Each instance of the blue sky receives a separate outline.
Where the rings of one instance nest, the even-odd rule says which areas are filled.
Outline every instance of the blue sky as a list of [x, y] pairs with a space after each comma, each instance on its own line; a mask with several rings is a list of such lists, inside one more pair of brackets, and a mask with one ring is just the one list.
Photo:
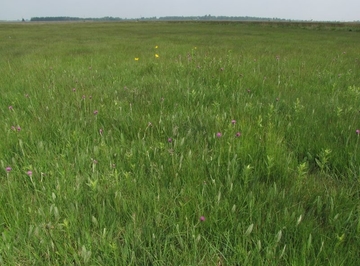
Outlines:
[[15, 20], [23, 18], [28, 19], [32, 17], [55, 16], [96, 17], [112, 16], [114, 17], [129, 18], [171, 16], [201, 16], [209, 14], [216, 16], [224, 15], [229, 16], [248, 16], [307, 20], [332, 21], [360, 21], [360, 0], [278, 0], [223, 0], [219, 1], [211, 0], [0, 0], [0, 20]]

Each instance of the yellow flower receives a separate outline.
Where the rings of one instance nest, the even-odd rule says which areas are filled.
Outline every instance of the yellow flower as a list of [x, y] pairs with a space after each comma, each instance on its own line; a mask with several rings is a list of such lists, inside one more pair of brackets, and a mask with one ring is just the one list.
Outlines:
[[159, 47], [156, 45], [155, 48], [156, 49]]
[[157, 54], [154, 55], [156, 56], [154, 57], [159, 58], [159, 55]]
[[136, 57], [135, 56], [135, 61], [138, 61], [140, 59]]

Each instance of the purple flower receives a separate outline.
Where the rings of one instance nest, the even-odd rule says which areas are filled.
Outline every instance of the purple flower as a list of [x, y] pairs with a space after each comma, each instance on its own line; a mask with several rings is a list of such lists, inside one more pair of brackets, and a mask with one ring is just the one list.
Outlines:
[[355, 133], [359, 135], [360, 133], [360, 129], [358, 129], [354, 132], [357, 132]]
[[205, 220], [205, 217], [203, 216], [202, 216], [198, 219], [202, 222], [206, 221]]
[[21, 127], [19, 126], [17, 126], [17, 131], [21, 131]]
[[222, 133], [219, 132], [215, 135], [219, 138], [222, 137]]
[[241, 135], [240, 131], [239, 133], [238, 131], [235, 136], [238, 137], [242, 136]]
[[172, 141], [172, 138], [168, 138], [168, 142], [171, 143], [172, 143], [173, 139]]
[[9, 166], [5, 168], [6, 172], [9, 172], [13, 169]]
[[28, 172], [27, 170], [27, 175], [31, 177], [33, 173], [30, 169]]
[[231, 122], [234, 126], [236, 124], [236, 120], [232, 120]]
[[98, 113], [98, 110], [96, 110], [92, 113], [95, 115], [99, 114]]

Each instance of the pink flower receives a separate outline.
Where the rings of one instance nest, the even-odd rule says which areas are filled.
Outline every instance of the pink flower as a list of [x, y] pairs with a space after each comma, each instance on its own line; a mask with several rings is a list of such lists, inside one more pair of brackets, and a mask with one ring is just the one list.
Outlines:
[[31, 177], [33, 173], [30, 169], [28, 172], [27, 170], [27, 175]]
[[206, 221], [205, 220], [205, 217], [203, 216], [202, 216], [198, 219], [202, 222]]
[[99, 114], [98, 113], [98, 110], [96, 110], [92, 113], [95, 115]]
[[232, 120], [231, 122], [234, 126], [236, 124], [236, 120]]
[[241, 135], [240, 131], [239, 133], [238, 131], [235, 136], [238, 137], [242, 136]]
[[360, 129], [358, 129], [354, 132], [357, 132], [355, 133], [359, 135], [360, 133]]
[[5, 168], [6, 172], [9, 172], [13, 169], [9, 166]]
[[172, 143], [172, 138], [168, 138], [168, 142], [171, 143]]
[[219, 132], [215, 135], [219, 138], [222, 137], [222, 133]]
[[21, 131], [21, 127], [19, 126], [17, 126], [17, 131]]

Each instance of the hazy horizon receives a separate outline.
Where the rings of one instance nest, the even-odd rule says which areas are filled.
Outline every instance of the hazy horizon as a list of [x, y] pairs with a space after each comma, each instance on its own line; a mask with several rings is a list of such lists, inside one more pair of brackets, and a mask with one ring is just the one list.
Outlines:
[[88, 18], [114, 17], [125, 18], [157, 17], [176, 16], [202, 16], [206, 15], [219, 16], [242, 16], [286, 19], [297, 20], [336, 21], [359, 21], [360, 0], [346, 0], [340, 1], [328, 0], [289, 0], [285, 2], [282, 0], [261, 0], [249, 1], [241, 0], [237, 1], [231, 0], [216, 1], [212, 0], [199, 0], [195, 1], [185, 0], [139, 0], [135, 1], [125, 0], [121, 1], [113, 0], [104, 0], [100, 2], [93, 0], [14, 0], [3, 3], [0, 12], [0, 20], [20, 20], [23, 18], [28, 20], [34, 17], [53, 17], [58, 16]]

